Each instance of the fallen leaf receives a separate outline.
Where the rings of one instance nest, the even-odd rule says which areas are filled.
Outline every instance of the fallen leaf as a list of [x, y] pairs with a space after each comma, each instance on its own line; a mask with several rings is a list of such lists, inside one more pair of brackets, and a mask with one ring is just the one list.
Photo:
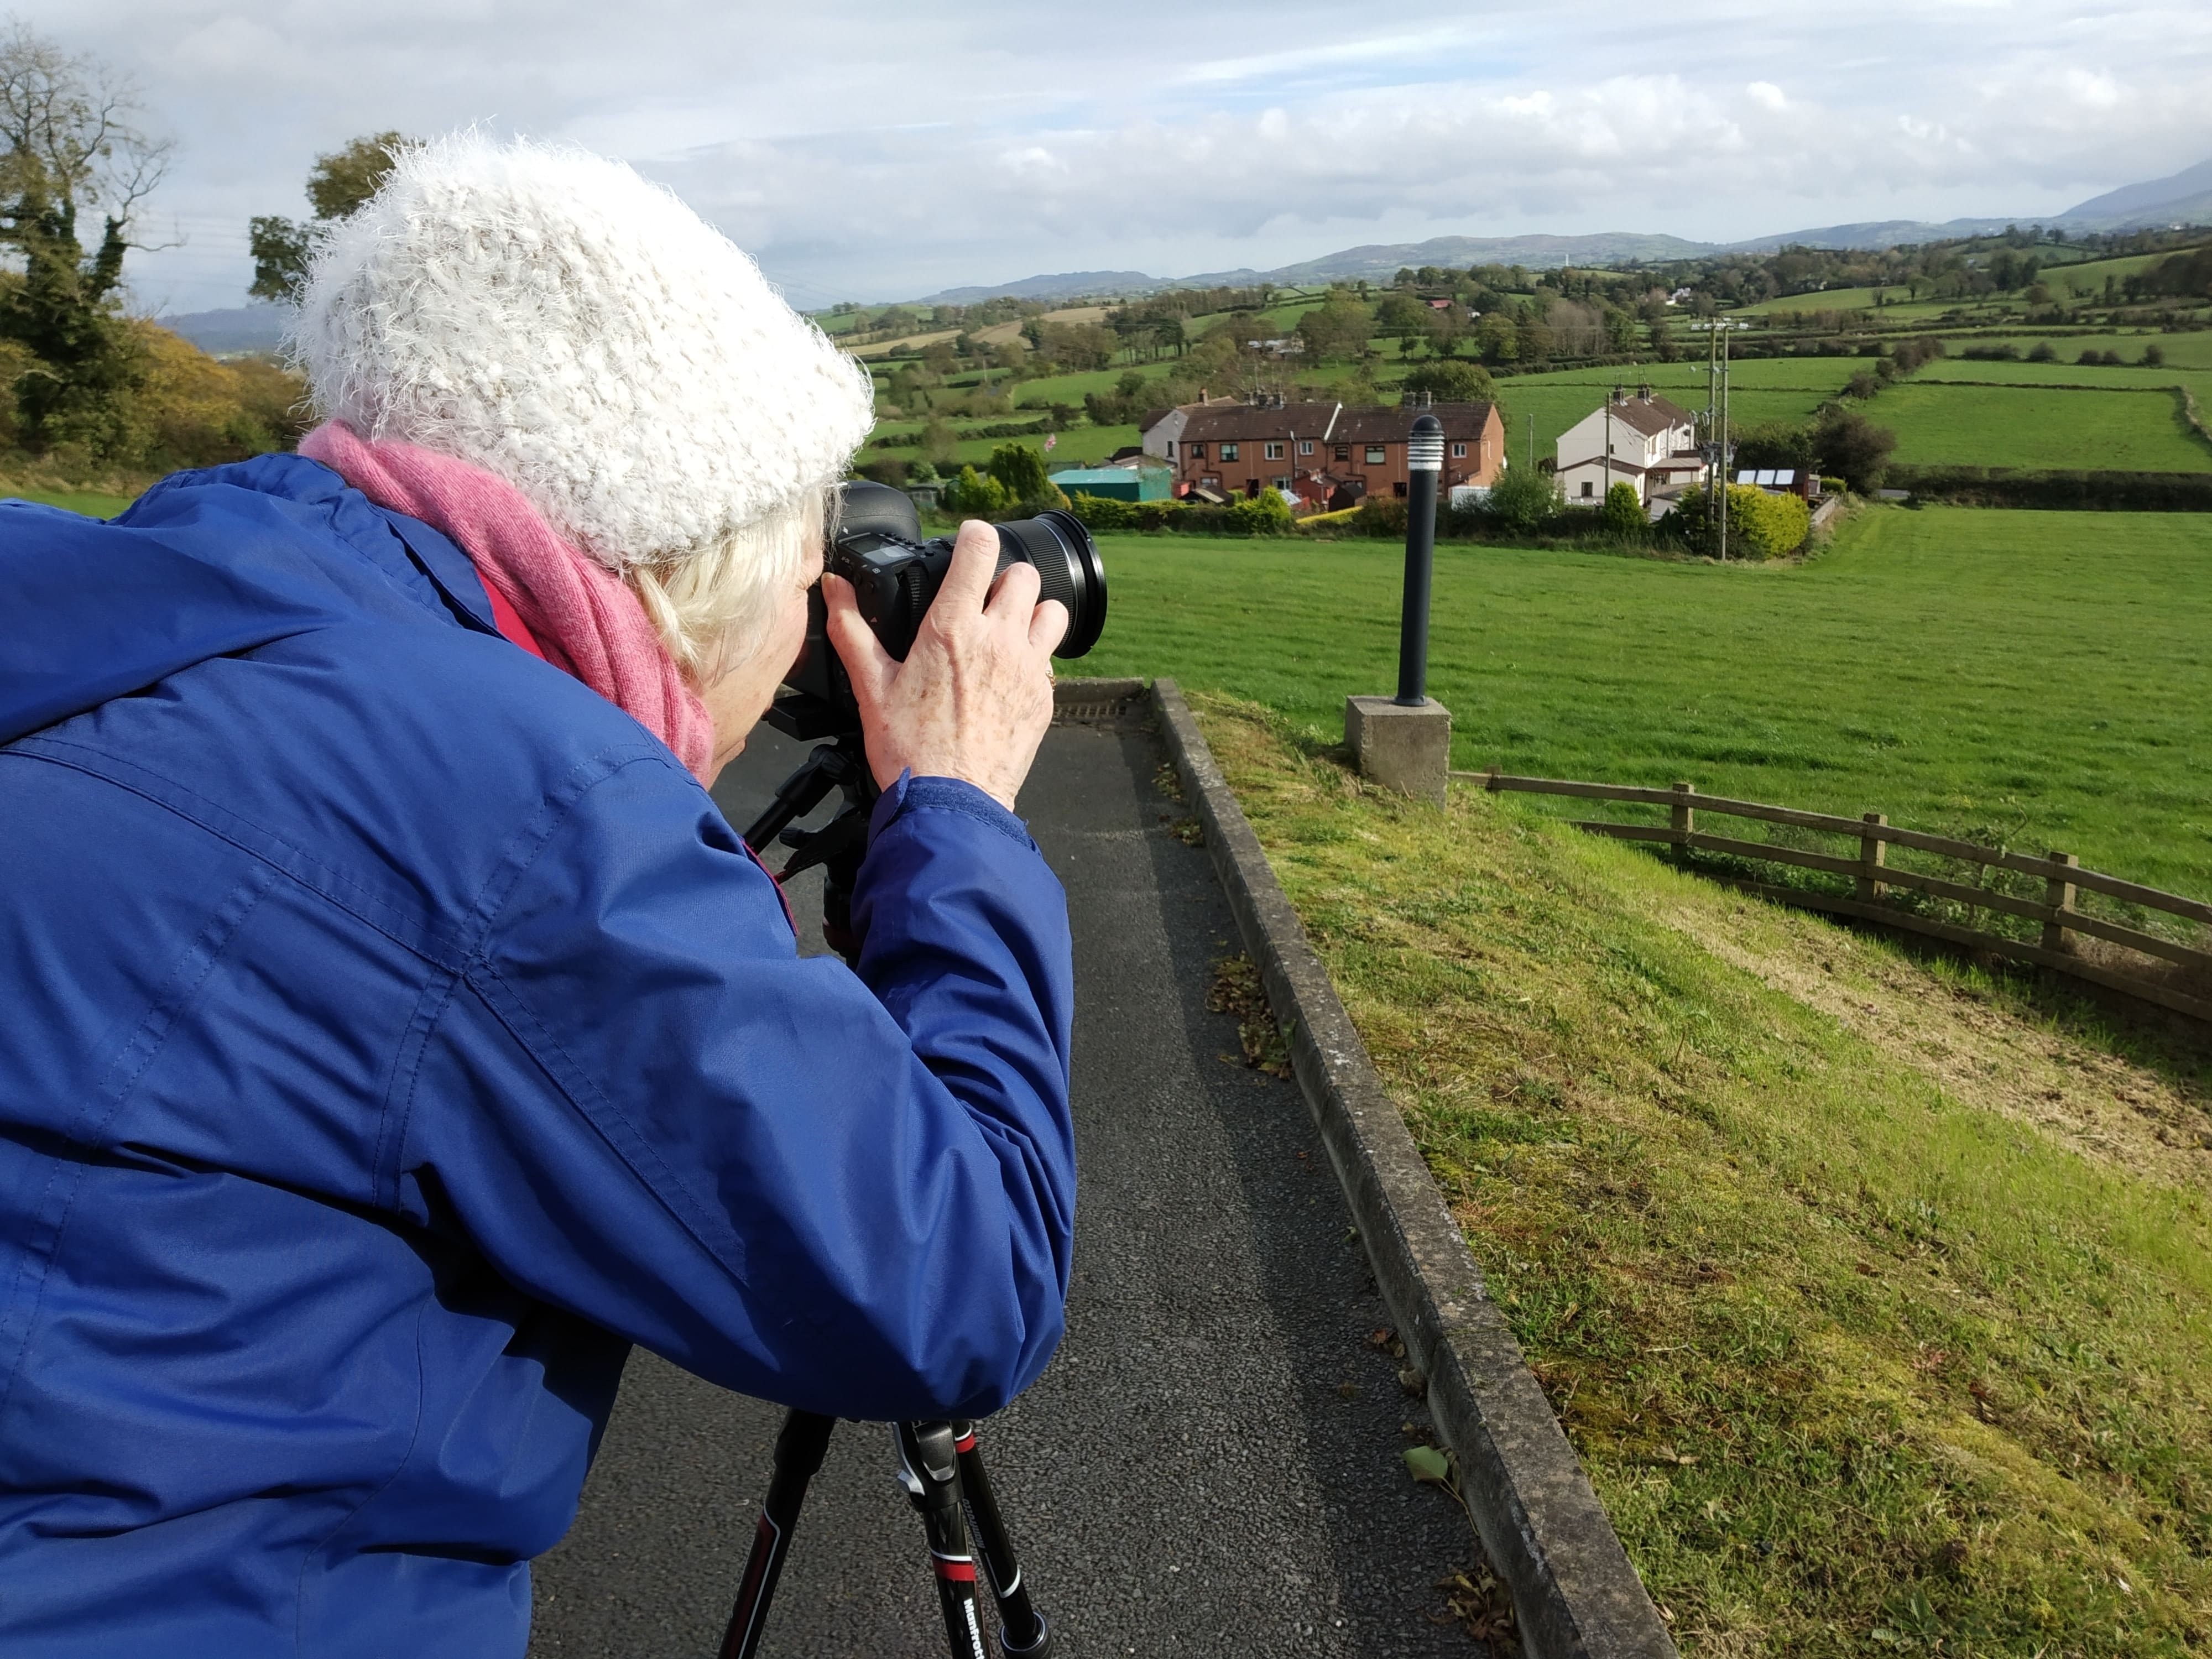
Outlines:
[[1417, 1481], [1447, 1486], [1450, 1485], [1450, 1466], [1445, 1455], [1434, 1446], [1421, 1445], [1406, 1448], [1401, 1455], [1410, 1472]]

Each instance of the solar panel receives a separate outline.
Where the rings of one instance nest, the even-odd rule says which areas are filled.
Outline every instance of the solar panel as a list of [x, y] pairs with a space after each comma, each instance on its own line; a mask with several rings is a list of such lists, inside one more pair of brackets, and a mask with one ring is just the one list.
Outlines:
[[1762, 469], [1758, 472], [1753, 483], [1761, 487], [1770, 487], [1776, 483], [1776, 471], [1772, 469]]
[[1736, 475], [1735, 483], [1739, 485], [1748, 485], [1755, 483], [1757, 475], [1754, 470], [1741, 470]]
[[1775, 480], [1777, 485], [1782, 487], [1793, 486], [1795, 480], [1795, 469], [1784, 469], [1777, 471]]

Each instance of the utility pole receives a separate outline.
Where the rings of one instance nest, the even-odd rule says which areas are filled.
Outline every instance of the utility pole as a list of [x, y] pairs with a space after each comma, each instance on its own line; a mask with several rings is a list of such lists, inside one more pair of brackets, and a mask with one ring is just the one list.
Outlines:
[[1726, 562], [1729, 508], [1729, 471], [1732, 457], [1729, 439], [1729, 334], [1749, 326], [1747, 323], [1717, 317], [1710, 322], [1690, 325], [1693, 330], [1709, 332], [1709, 388], [1708, 421], [1709, 424], [1709, 513], [1717, 530], [1717, 551], [1721, 562]]
[[1604, 437], [1604, 495], [1608, 498], [1611, 486], [1611, 463], [1613, 443], [1612, 421], [1614, 399], [1618, 392], [1617, 386], [1608, 395], [1605, 409]]

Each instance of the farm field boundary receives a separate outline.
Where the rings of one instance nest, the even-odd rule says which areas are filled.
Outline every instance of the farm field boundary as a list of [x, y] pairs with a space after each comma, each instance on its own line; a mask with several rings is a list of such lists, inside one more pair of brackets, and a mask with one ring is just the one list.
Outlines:
[[[1518, 792], [1665, 806], [1671, 820], [1663, 826], [1579, 820], [1574, 827], [1589, 833], [1671, 847], [1686, 860], [1695, 851], [1846, 878], [1854, 884], [1849, 894], [1794, 884], [1736, 881], [1759, 897], [1878, 922], [2046, 967], [2212, 1023], [2212, 1000], [2201, 993], [2212, 985], [2212, 952], [2079, 908], [2080, 896], [2089, 892], [2203, 927], [2212, 926], [2212, 905], [2081, 867], [2074, 855], [2058, 853], [2036, 857], [1893, 826], [1881, 813], [1852, 818], [1700, 794], [1687, 782], [1666, 789], [1456, 770], [1450, 775], [1495, 792]], [[1784, 844], [1711, 835], [1695, 827], [1699, 810], [1856, 840], [1858, 851], [1850, 858]], [[1887, 863], [1891, 848], [1913, 849], [1981, 872], [1974, 884]], [[1972, 925], [1978, 911], [2026, 921], [2040, 929], [2033, 941]], [[1988, 884], [2008, 875], [2041, 884], [2041, 894], [2022, 894]], [[1899, 889], [1943, 907], [1937, 912], [1884, 902]], [[2119, 950], [2085, 951], [2077, 934]], [[2189, 977], [2178, 985], [2174, 968]], [[1966, 924], [1948, 918], [1963, 911]]]
[[2014, 469], [1999, 467], [1892, 465], [1886, 475], [1886, 484], [1906, 492], [1915, 500], [1962, 507], [2051, 510], [2183, 513], [2212, 512], [2212, 473]]

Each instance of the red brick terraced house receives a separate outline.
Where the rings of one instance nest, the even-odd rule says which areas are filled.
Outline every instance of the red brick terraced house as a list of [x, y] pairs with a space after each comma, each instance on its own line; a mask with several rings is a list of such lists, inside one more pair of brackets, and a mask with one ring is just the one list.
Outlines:
[[1498, 477], [1504, 461], [1504, 426], [1495, 404], [1486, 402], [1365, 406], [1322, 402], [1270, 402], [1193, 404], [1147, 416], [1144, 447], [1173, 466], [1177, 496], [1201, 494], [1250, 497], [1268, 486], [1296, 495], [1309, 506], [1348, 507], [1368, 495], [1405, 496], [1407, 489], [1407, 447], [1413, 422], [1424, 412], [1436, 416], [1444, 427], [1444, 490], [1456, 485], [1488, 486]]

